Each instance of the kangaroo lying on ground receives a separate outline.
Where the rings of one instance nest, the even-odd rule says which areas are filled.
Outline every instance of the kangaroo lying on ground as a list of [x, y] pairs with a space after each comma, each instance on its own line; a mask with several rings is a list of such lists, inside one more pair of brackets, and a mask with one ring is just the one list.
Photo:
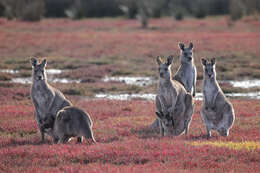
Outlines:
[[82, 136], [87, 139], [92, 139], [92, 140], [95, 144], [96, 142], [94, 138], [92, 130], [92, 126], [93, 124], [89, 115], [84, 112], [84, 111], [73, 106], [69, 106], [65, 107], [57, 113], [56, 119], [51, 118], [54, 116], [48, 116], [49, 118], [45, 120], [43, 124], [46, 126], [53, 128], [53, 131], [54, 143], [60, 142], [58, 143], [65, 143], [72, 137], [77, 137], [77, 140], [79, 144], [82, 140]]
[[215, 130], [222, 136], [227, 136], [229, 135], [229, 131], [232, 126], [235, 119], [235, 116], [234, 111], [232, 105], [225, 96], [220, 87], [216, 79], [215, 62], [215, 58], [212, 58], [209, 63], [207, 60], [203, 59], [202, 60], [204, 74], [203, 81], [202, 89], [203, 91], [203, 103], [201, 111], [201, 116], [202, 120], [206, 127], [207, 135], [208, 138], [212, 137], [211, 136], [211, 129]]
[[41, 63], [37, 63], [37, 61], [35, 58], [31, 58], [30, 61], [32, 65], [32, 78], [31, 97], [34, 107], [34, 116], [38, 129], [40, 130], [42, 142], [44, 142], [44, 136], [46, 132], [49, 136], [53, 136], [52, 131], [49, 127], [42, 124], [42, 121], [50, 116], [55, 119], [56, 117], [57, 112], [66, 106], [68, 106], [72, 105], [58, 89], [54, 88], [48, 84], [47, 79], [46, 72], [45, 68], [48, 60], [44, 59]]
[[156, 102], [156, 114], [159, 121], [160, 132], [161, 136], [168, 135], [174, 135], [176, 136], [181, 134], [185, 131], [187, 135], [190, 122], [192, 118], [193, 110], [193, 101], [192, 97], [178, 81], [172, 80], [171, 69], [170, 69], [173, 57], [169, 56], [167, 59], [166, 63], [163, 63], [161, 58], [157, 56], [157, 61], [159, 68], [158, 67], [159, 79], [159, 83], [157, 91]]
[[183, 85], [187, 92], [192, 93], [192, 96], [195, 97], [196, 93], [196, 82], [197, 74], [195, 65], [193, 59], [192, 48], [193, 50], [193, 45], [194, 44], [190, 43], [188, 48], [185, 48], [185, 46], [183, 43], [179, 43], [179, 46], [181, 50], [181, 64], [178, 70], [174, 76], [173, 79], [178, 81]]

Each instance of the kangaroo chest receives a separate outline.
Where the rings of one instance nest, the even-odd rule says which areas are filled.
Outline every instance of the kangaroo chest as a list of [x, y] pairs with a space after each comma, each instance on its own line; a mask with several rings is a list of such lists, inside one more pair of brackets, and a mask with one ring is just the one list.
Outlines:
[[183, 66], [182, 69], [181, 77], [186, 89], [189, 90], [191, 90], [194, 78], [194, 71], [192, 65], [187, 65], [189, 66]]
[[218, 88], [214, 82], [208, 81], [204, 81], [203, 86], [203, 90], [204, 100], [207, 105], [211, 105], [217, 93], [218, 89]]
[[165, 101], [165, 103], [164, 103], [166, 107], [169, 107], [167, 108], [171, 107], [172, 103], [172, 100], [176, 98], [173, 98], [173, 95], [171, 94], [172, 90], [169, 86], [169, 89], [168, 87], [166, 88], [162, 88], [161, 90], [161, 94]]
[[50, 105], [53, 97], [54, 97], [53, 93], [47, 89], [45, 89], [40, 86], [34, 86], [32, 96], [35, 103], [36, 101], [37, 108], [39, 113], [46, 112]]

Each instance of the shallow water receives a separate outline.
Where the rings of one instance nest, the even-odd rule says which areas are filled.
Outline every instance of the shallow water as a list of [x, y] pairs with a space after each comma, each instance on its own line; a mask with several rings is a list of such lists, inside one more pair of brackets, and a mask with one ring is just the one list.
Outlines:
[[139, 99], [151, 100], [155, 100], [155, 96], [157, 95], [154, 94], [98, 94], [94, 97], [98, 98], [116, 100], [124, 100]]
[[230, 80], [232, 81], [227, 81], [225, 82], [229, 83], [234, 87], [246, 88], [250, 88], [259, 87], [260, 89], [260, 80], [258, 79], [252, 79], [254, 80], [250, 80], [234, 81]]
[[7, 69], [0, 69], [0, 72], [4, 73], [15, 74], [19, 73], [20, 71], [19, 70]]
[[[55, 83], [80, 83], [81, 81], [82, 80], [77, 80], [65, 78], [48, 78], [48, 82]], [[12, 78], [11, 83], [16, 83], [27, 84], [31, 84], [32, 82], [32, 81], [31, 77], [27, 77], [29, 78]]]
[[[55, 69], [46, 69], [47, 74], [53, 75], [56, 74], [60, 74], [65, 71], [67, 70]], [[20, 71], [19, 70], [9, 69], [0, 69], [0, 72], [4, 73], [15, 74], [20, 73]]]
[[60, 74], [65, 71], [67, 70], [55, 69], [46, 69], [47, 74], [54, 74], [52, 75], [56, 74]]
[[151, 85], [156, 82], [154, 79], [155, 78], [149, 77], [130, 77], [124, 76], [114, 77], [110, 77], [106, 76], [103, 80], [104, 82], [115, 81], [125, 83], [130, 85], [145, 86]]
[[[98, 94], [94, 97], [101, 99], [122, 100], [140, 99], [155, 101], [156, 94], [106, 94], [102, 93], [104, 94]], [[256, 99], [260, 99], [260, 92], [252, 92], [248, 93], [230, 93], [224, 94], [228, 97], [233, 98], [239, 97], [244, 98]], [[202, 93], [196, 93], [195, 101], [196, 100], [203, 100], [203, 96]]]

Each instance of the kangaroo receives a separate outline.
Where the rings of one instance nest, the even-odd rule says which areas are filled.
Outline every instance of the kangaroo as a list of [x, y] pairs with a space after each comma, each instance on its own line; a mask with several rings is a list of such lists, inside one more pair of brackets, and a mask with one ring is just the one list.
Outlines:
[[160, 132], [161, 136], [169, 135], [173, 135], [177, 136], [181, 134], [185, 131], [187, 135], [190, 122], [192, 118], [193, 110], [193, 98], [178, 81], [172, 80], [171, 69], [170, 70], [173, 57], [169, 56], [165, 64], [160, 57], [157, 57], [157, 62], [159, 67], [158, 69], [159, 77], [159, 81], [155, 103], [156, 103], [156, 114], [159, 122]]
[[87, 114], [82, 110], [76, 107], [72, 106], [68, 106], [66, 107], [65, 107], [57, 113], [56, 119], [53, 119], [52, 116], [49, 116], [48, 119], [45, 119], [45, 125], [53, 128], [53, 133], [54, 143], [65, 143], [72, 137], [77, 137], [77, 141], [79, 144], [82, 140], [82, 136], [86, 138], [86, 139], [90, 138], [95, 144], [96, 142], [93, 135], [92, 128], [93, 123], [89, 115]]
[[215, 61], [215, 57], [208, 62], [207, 60], [203, 59], [201, 60], [203, 67], [204, 74], [203, 75], [203, 82], [202, 86], [203, 94], [203, 104], [201, 110], [201, 116], [202, 120], [206, 127], [207, 137], [208, 138], [212, 137], [211, 136], [211, 129], [215, 130], [222, 136], [227, 136], [229, 135], [229, 131], [233, 124], [235, 119], [234, 109], [233, 109], [232, 105], [225, 96], [220, 87], [216, 79]]
[[180, 53], [181, 59], [181, 64], [175, 75], [174, 74], [173, 79], [178, 81], [183, 85], [187, 92], [192, 93], [192, 96], [195, 97], [196, 93], [196, 82], [197, 74], [196, 67], [193, 60], [193, 51], [192, 53], [193, 47], [193, 43], [190, 43], [188, 48], [185, 48], [185, 46], [183, 43], [179, 43], [179, 47], [181, 50], [181, 55]]
[[38, 128], [41, 134], [41, 138], [42, 142], [44, 142], [45, 134], [46, 133], [51, 136], [53, 136], [52, 132], [49, 127], [47, 129], [46, 126], [42, 124], [42, 120], [51, 115], [54, 119], [57, 117], [55, 117], [58, 111], [62, 109], [63, 107], [72, 105], [70, 101], [66, 99], [64, 95], [57, 89], [49, 85], [47, 81], [47, 77], [45, 68], [47, 63], [47, 60], [45, 59], [41, 62], [37, 62], [36, 58], [31, 58], [30, 60], [32, 67], [32, 77], [31, 96], [32, 102], [34, 106], [34, 118], [36, 122]]

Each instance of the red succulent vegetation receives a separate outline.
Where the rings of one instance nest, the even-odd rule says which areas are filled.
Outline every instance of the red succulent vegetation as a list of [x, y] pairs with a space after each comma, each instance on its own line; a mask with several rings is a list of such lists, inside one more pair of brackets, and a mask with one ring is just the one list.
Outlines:
[[[200, 57], [205, 56], [209, 57], [217, 56], [217, 65], [218, 79], [224, 80], [244, 77], [255, 78], [260, 77], [259, 21], [239, 21], [230, 29], [226, 23], [225, 16], [216, 18], [207, 18], [203, 20], [189, 19], [182, 21], [173, 21], [169, 18], [157, 19], [151, 19], [149, 23], [150, 28], [146, 30], [139, 28], [139, 24], [136, 20], [113, 19], [86, 19], [78, 21], [73, 21], [66, 19], [45, 19], [38, 23], [32, 23], [0, 19], [0, 69], [17, 69], [22, 72], [18, 74], [0, 74], [0, 172], [126, 172], [249, 172], [260, 172], [260, 107], [259, 100], [231, 100], [235, 110], [236, 119], [228, 137], [222, 137], [213, 131], [213, 136], [209, 141], [205, 137], [205, 128], [200, 117], [201, 101], [196, 101], [194, 114], [190, 127], [189, 134], [176, 137], [160, 137], [158, 130], [152, 130], [150, 126], [155, 118], [155, 107], [153, 101], [135, 100], [124, 101], [91, 99], [80, 96], [67, 96], [68, 93], [91, 96], [97, 93], [117, 92], [134, 93], [142, 92], [149, 93], [155, 93], [156, 84], [143, 87], [131, 86], [117, 82], [106, 83], [101, 80], [105, 75], [124, 76], [155, 76], [156, 72], [155, 55], [179, 55], [178, 41], [187, 43], [191, 40], [194, 44], [195, 61], [198, 71], [198, 79], [202, 78], [202, 71], [200, 63]], [[83, 83], [73, 84], [51, 84], [63, 91], [73, 104], [89, 113], [93, 121], [93, 132], [98, 144], [89, 145], [87, 140], [81, 144], [77, 144], [75, 139], [66, 144], [54, 145], [49, 137], [43, 145], [33, 117], [33, 108], [30, 98], [30, 86], [10, 83], [8, 79], [12, 77], [28, 77], [31, 73], [31, 67], [28, 56], [48, 57], [48, 68], [67, 69], [57, 77], [81, 79]], [[228, 91], [233, 91], [231, 87], [227, 84]], [[174, 62], [174, 70], [179, 64]]]
[[209, 142], [236, 142], [251, 141], [256, 143], [256, 148], [253, 150], [248, 150], [244, 148], [238, 150], [225, 147], [217, 147], [209, 144], [201, 145], [193, 145], [194, 142], [203, 144], [206, 140], [204, 127], [200, 118], [199, 111], [201, 105], [201, 101], [195, 102], [195, 111], [188, 136], [170, 137], [159, 137], [158, 131], [152, 130], [149, 126], [153, 121], [155, 117], [154, 112], [154, 103], [146, 101], [122, 101], [100, 100], [84, 100], [72, 97], [73, 102], [90, 114], [94, 124], [93, 131], [98, 144], [88, 145], [86, 141], [81, 144], [76, 144], [74, 140], [65, 145], [53, 145], [49, 139], [46, 144], [40, 144], [40, 138], [36, 128], [32, 113], [33, 111], [32, 105], [25, 106], [19, 104], [15, 107], [11, 105], [1, 106], [0, 119], [0, 170], [4, 171], [25, 172], [44, 171], [75, 172], [123, 172], [170, 172], [174, 171], [181, 172], [189, 171], [196, 172], [209, 172], [213, 171], [218, 172], [250, 172], [260, 170], [259, 160], [260, 150], [259, 141], [260, 133], [259, 128], [260, 116], [260, 109], [258, 101], [242, 100], [232, 100], [236, 113], [236, 120], [234, 125], [230, 132], [230, 136], [226, 138], [218, 136], [218, 133], [213, 133], [213, 137]]

